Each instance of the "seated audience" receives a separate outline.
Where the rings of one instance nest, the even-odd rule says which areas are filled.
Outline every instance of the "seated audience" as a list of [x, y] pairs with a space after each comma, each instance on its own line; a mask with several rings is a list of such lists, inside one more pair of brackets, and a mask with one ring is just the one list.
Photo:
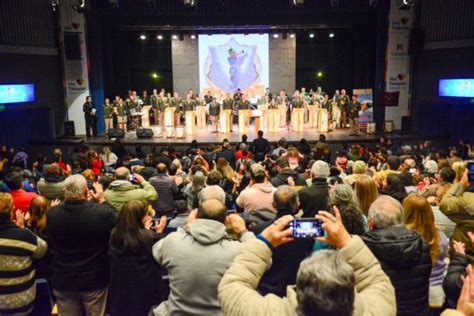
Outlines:
[[387, 159], [386, 169], [378, 171], [379, 172], [375, 173], [374, 178], [380, 187], [383, 181], [386, 180], [387, 176], [392, 174], [393, 175], [397, 175], [401, 172], [398, 170], [400, 166], [400, 159], [396, 156], [389, 156]]
[[192, 182], [187, 184], [183, 191], [184, 195], [185, 196], [187, 201], [188, 209], [190, 211], [197, 207], [196, 202], [198, 200], [198, 196], [200, 192], [206, 185], [206, 177], [203, 172], [199, 171], [192, 176]]
[[380, 263], [384, 271], [388, 276], [395, 289], [397, 306], [397, 315], [429, 315], [429, 280], [432, 264], [428, 245], [417, 232], [408, 229], [403, 226], [403, 208], [400, 202], [389, 196], [383, 194], [371, 205], [368, 215], [368, 226], [369, 230], [363, 237], [364, 242]]
[[21, 212], [19, 212], [15, 223], [11, 219], [14, 209], [14, 202], [10, 194], [6, 193], [0, 193], [0, 303], [0, 315], [28, 315], [32, 312], [36, 295], [35, 276], [35, 269], [34, 260], [39, 259], [44, 256], [47, 250], [47, 245], [45, 241], [24, 227], [24, 220]]
[[388, 195], [402, 203], [404, 199], [407, 195], [407, 193], [398, 175], [393, 174], [389, 174], [383, 182], [383, 185], [381, 191], [380, 189], [380, 194], [383, 195]]
[[348, 184], [348, 185], [352, 186], [359, 177], [366, 174], [367, 168], [367, 167], [364, 161], [358, 160], [353, 163], [352, 168], [352, 174], [349, 175], [343, 178], [344, 183]]
[[276, 189], [272, 185], [272, 184], [266, 181], [266, 176], [265, 169], [262, 165], [258, 164], [253, 164], [250, 168], [250, 182], [246, 189], [244, 189], [236, 199], [236, 204], [247, 212], [251, 212], [256, 211], [262, 209], [267, 209], [275, 211], [273, 204], [273, 195]]
[[348, 184], [337, 184], [329, 191], [328, 208], [332, 210], [335, 205], [340, 212], [343, 224], [347, 231], [352, 235], [363, 235], [367, 229], [367, 224], [360, 207], [356, 193]]
[[241, 243], [230, 239], [226, 231], [226, 223], [232, 225], [233, 230], [243, 242], [255, 236], [246, 230], [244, 220], [236, 215], [227, 216], [227, 208], [220, 200], [210, 199], [200, 205], [198, 211], [194, 211], [190, 216], [186, 227], [170, 234], [153, 246], [153, 256], [158, 263], [168, 270], [169, 276], [170, 295], [167, 301], [161, 304], [154, 311], [155, 316], [165, 312], [171, 314], [180, 314], [209, 315], [222, 313], [217, 297], [217, 287], [222, 277], [240, 250]]
[[[88, 315], [104, 315], [106, 306], [109, 278], [109, 269], [107, 256], [110, 233], [116, 223], [116, 215], [114, 209], [104, 200], [104, 193], [100, 184], [94, 182], [94, 190], [88, 190], [86, 179], [80, 175], [72, 175], [65, 180], [64, 194], [65, 198], [64, 202], [51, 208], [47, 213], [47, 226], [48, 238], [53, 254], [53, 267], [52, 284], [59, 315], [82, 315], [83, 311]], [[89, 201], [87, 196], [92, 196], [93, 200]]]
[[306, 181], [299, 175], [298, 171], [294, 170], [290, 168], [288, 160], [284, 158], [279, 158], [276, 163], [276, 167], [278, 172], [276, 176], [271, 179], [271, 184], [276, 188], [281, 185], [288, 185], [288, 178], [292, 178], [296, 185], [297, 189], [299, 189], [306, 186]]
[[175, 218], [171, 219], [167, 227], [172, 228], [176, 228], [184, 226], [186, 224], [189, 213], [190, 215], [187, 205], [187, 201], [185, 200], [177, 200], [175, 203], [176, 208], [176, 212], [177, 214]]
[[152, 306], [160, 304], [167, 296], [164, 284], [162, 280], [162, 270], [153, 258], [152, 253], [152, 246], [160, 239], [160, 235], [163, 231], [166, 223], [166, 216], [152, 228], [152, 219], [145, 203], [137, 200], [131, 200], [124, 205], [118, 217], [116, 226], [113, 230], [110, 237], [110, 271], [109, 302], [111, 315], [147, 315]]
[[323, 161], [319, 160], [313, 163], [311, 170], [312, 182], [311, 186], [302, 189], [298, 192], [301, 209], [303, 210], [303, 217], [313, 217], [319, 210], [323, 210], [327, 209], [327, 201], [329, 193], [329, 189], [327, 179], [329, 175], [329, 165]]
[[246, 242], [219, 284], [219, 300], [225, 315], [349, 315], [395, 315], [397, 309], [393, 287], [376, 259], [358, 236], [352, 236], [344, 229], [339, 212], [335, 209], [335, 216], [323, 211], [315, 217], [321, 221], [328, 236], [319, 239], [340, 250], [327, 250], [318, 252], [301, 263], [297, 276], [296, 285], [288, 287], [285, 298], [270, 295], [262, 296], [256, 289], [259, 280], [264, 273], [272, 257], [272, 252], [280, 246], [293, 240], [291, 229], [287, 229], [289, 222], [294, 219], [290, 214], [281, 218], [274, 224], [269, 226], [255, 239]]
[[164, 215], [169, 216], [174, 211], [175, 205], [175, 199], [178, 194], [178, 188], [176, 184], [167, 174], [167, 166], [163, 163], [159, 163], [156, 168], [157, 174], [149, 179], [149, 183], [153, 186], [157, 193], [158, 197], [152, 204], [157, 216], [161, 216]]
[[17, 218], [15, 212], [19, 209], [24, 215], [28, 212], [30, 208], [31, 200], [37, 196], [37, 194], [33, 192], [27, 192], [22, 188], [24, 187], [22, 174], [16, 171], [8, 174], [5, 178], [5, 182], [8, 187], [10, 191], [11, 196], [13, 200], [13, 204], [14, 212], [12, 212], [13, 219]]
[[140, 200], [147, 203], [151, 203], [156, 200], [158, 196], [155, 188], [140, 175], [138, 174], [133, 174], [134, 181], [137, 185], [130, 182], [130, 170], [124, 167], [116, 168], [115, 175], [115, 180], [111, 183], [109, 187], [105, 192], [105, 200], [118, 211], [120, 211], [123, 205], [130, 200]]

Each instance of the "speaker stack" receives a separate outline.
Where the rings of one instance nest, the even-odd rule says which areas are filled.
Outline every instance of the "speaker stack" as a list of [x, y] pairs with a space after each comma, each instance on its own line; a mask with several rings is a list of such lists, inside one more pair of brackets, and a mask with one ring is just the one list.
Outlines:
[[153, 130], [150, 128], [140, 128], [136, 130], [136, 134], [137, 138], [153, 138]]
[[116, 128], [112, 128], [114, 129], [109, 129], [108, 134], [109, 139], [112, 138], [124, 138], [125, 134], [125, 133], [124, 129]]

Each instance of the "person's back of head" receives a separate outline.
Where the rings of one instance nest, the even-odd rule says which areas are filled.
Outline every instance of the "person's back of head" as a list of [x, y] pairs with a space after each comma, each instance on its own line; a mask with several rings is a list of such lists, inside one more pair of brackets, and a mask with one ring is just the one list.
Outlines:
[[439, 173], [440, 177], [443, 182], [452, 183], [454, 183], [455, 177], [456, 179], [456, 174], [454, 170], [450, 167], [443, 167], [440, 171]]
[[168, 169], [166, 165], [166, 164], [163, 163], [159, 163], [157, 166], [157, 170], [158, 174], [161, 174], [162, 175], [167, 173]]
[[173, 163], [168, 166], [168, 174], [169, 176], [173, 176], [177, 175], [178, 168], [176, 164]]
[[209, 199], [200, 204], [197, 215], [197, 219], [204, 219], [213, 220], [224, 224], [227, 216], [227, 209], [224, 203], [216, 199]]
[[0, 192], [0, 222], [6, 222], [10, 221], [13, 208], [13, 200], [12, 196], [8, 193], [4, 193]]
[[254, 183], [263, 183], [265, 180], [265, 175], [266, 177], [265, 171], [265, 167], [259, 164], [255, 163], [250, 168], [250, 176]]
[[262, 138], [264, 134], [265, 133], [261, 130], [259, 130], [257, 136], [258, 134], [258, 138]]
[[307, 316], [314, 315], [322, 316], [339, 315], [352, 315], [355, 296], [355, 277], [353, 269], [345, 260], [339, 252], [332, 250], [320, 250], [310, 257], [301, 262], [297, 275], [296, 286], [296, 291], [299, 315], [303, 315]]
[[395, 156], [392, 155], [387, 158], [387, 164], [390, 170], [397, 171], [399, 169], [400, 165], [400, 161], [399, 157]]
[[368, 225], [370, 230], [388, 228], [396, 226], [401, 226], [403, 217], [403, 208], [401, 203], [395, 199], [389, 196], [385, 195], [380, 195], [372, 204], [369, 209], [368, 214]]
[[199, 204], [201, 204], [206, 201], [211, 199], [218, 200], [223, 203], [225, 204], [226, 194], [225, 196], [225, 191], [220, 186], [216, 185], [210, 185], [205, 187], [200, 191], [199, 196]]
[[147, 156], [144, 160], [143, 162], [145, 167], [152, 168], [154, 167], [154, 158], [149, 156]]
[[87, 192], [88, 190], [86, 177], [85, 179], [84, 176], [78, 174], [76, 175], [72, 175], [65, 179], [64, 184], [64, 196], [66, 200], [87, 200]]
[[7, 185], [10, 190], [18, 190], [23, 188], [23, 177], [21, 172], [16, 171], [8, 173], [4, 180], [5, 184]]
[[399, 174], [399, 178], [403, 185], [403, 186], [407, 187], [409, 186], [413, 186], [413, 177], [411, 173], [409, 172], [403, 172]]
[[148, 214], [147, 206], [144, 202], [137, 200], [132, 200], [124, 204], [118, 216], [117, 224], [111, 235], [111, 245], [120, 252], [126, 254], [140, 254], [145, 246], [144, 234], [140, 234], [140, 230], [144, 229], [143, 220]]
[[287, 185], [283, 185], [278, 187], [275, 191], [273, 195], [273, 207], [276, 209], [278, 216], [288, 214], [292, 215], [295, 214], [299, 205], [299, 200], [298, 193], [291, 187]]
[[128, 181], [130, 177], [130, 170], [125, 167], [120, 167], [115, 170], [115, 179], [118, 180], [123, 180]]
[[58, 165], [54, 164], [49, 164], [49, 165], [45, 167], [45, 176], [51, 176], [49, 177], [55, 176], [59, 176], [61, 173], [61, 169]]
[[311, 170], [311, 174], [313, 179], [320, 178], [327, 178], [330, 174], [330, 170], [329, 165], [325, 162], [321, 160], [316, 160], [312, 166]]
[[367, 167], [365, 162], [360, 160], [358, 160], [353, 163], [352, 168], [353, 174], [365, 174], [366, 172]]
[[182, 200], [177, 200], [175, 203], [176, 212], [179, 214], [183, 214], [187, 212], [188, 211], [187, 202], [188, 201], [184, 200], [180, 199]]
[[222, 176], [217, 170], [213, 170], [208, 174], [206, 182], [208, 186], [215, 185], [220, 185], [222, 180]]

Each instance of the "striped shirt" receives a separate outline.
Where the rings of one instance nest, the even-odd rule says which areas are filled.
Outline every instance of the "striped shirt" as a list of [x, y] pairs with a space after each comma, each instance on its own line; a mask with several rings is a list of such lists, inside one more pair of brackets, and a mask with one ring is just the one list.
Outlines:
[[0, 222], [0, 315], [4, 314], [25, 313], [32, 310], [36, 293], [35, 289], [35, 270], [33, 264], [33, 259], [41, 258], [46, 252], [47, 248], [46, 242], [41, 239], [29, 230], [20, 228], [9, 220], [8, 222]]

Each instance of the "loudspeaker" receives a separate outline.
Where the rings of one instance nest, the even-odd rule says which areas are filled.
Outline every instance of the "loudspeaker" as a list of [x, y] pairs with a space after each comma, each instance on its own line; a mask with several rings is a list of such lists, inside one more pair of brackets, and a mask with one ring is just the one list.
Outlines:
[[412, 133], [411, 132], [411, 117], [409, 116], [402, 116], [401, 121], [401, 133], [406, 134]]
[[153, 130], [149, 128], [138, 128], [136, 132], [137, 138], [152, 138], [153, 136]]
[[75, 126], [74, 121], [65, 121], [64, 124], [64, 136], [71, 137], [75, 136]]
[[125, 134], [125, 133], [124, 129], [116, 128], [112, 128], [114, 129], [109, 129], [108, 133], [108, 137], [111, 138], [124, 138]]

